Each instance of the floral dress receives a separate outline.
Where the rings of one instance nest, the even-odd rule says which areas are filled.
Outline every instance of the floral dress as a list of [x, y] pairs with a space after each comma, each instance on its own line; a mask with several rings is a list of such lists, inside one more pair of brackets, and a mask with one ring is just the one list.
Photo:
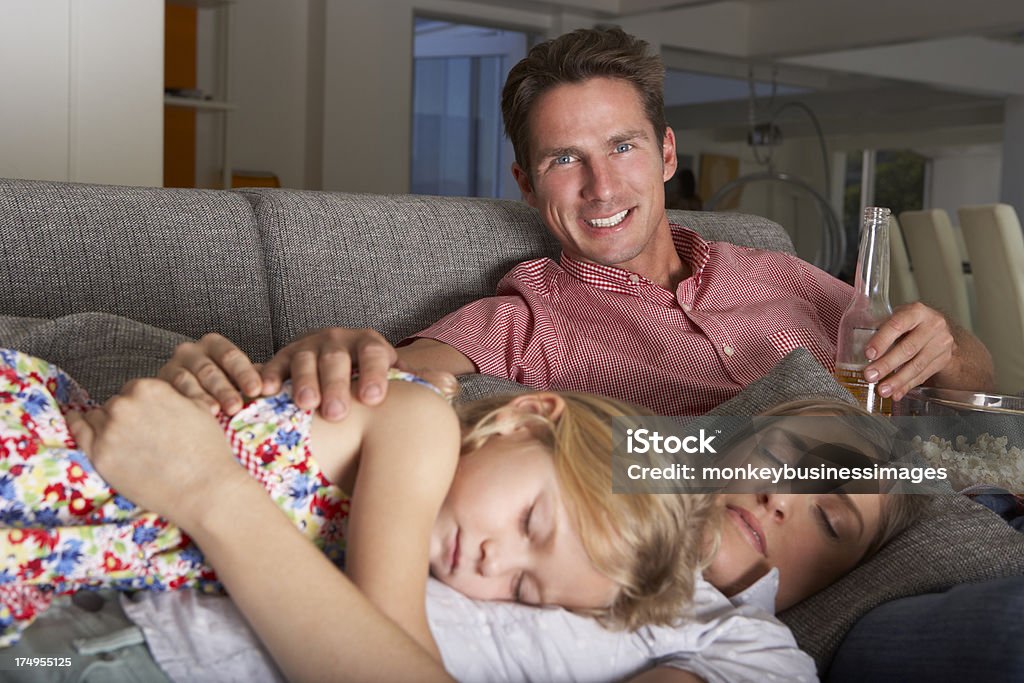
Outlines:
[[[14, 351], [0, 348], [0, 646], [11, 645], [56, 595], [102, 586], [126, 590], [166, 590], [192, 586], [209, 591], [221, 590], [215, 575], [188, 536], [156, 514], [142, 510], [110, 488], [76, 447], [63, 415], [70, 410], [86, 411], [95, 405], [70, 377], [49, 362]], [[344, 565], [344, 524], [350, 504], [346, 495], [327, 480], [310, 453], [308, 445], [312, 414], [293, 404], [288, 383], [280, 394], [251, 401], [233, 417], [221, 414], [219, 418], [236, 458], [264, 487], [293, 523], [337, 565]], [[392, 378], [413, 381], [434, 388], [417, 377], [393, 370]]]

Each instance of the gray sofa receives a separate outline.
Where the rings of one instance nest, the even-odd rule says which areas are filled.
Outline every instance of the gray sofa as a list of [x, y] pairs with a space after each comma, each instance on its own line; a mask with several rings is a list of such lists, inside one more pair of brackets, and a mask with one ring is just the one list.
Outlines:
[[[129, 377], [154, 374], [178, 342], [213, 330], [228, 336], [258, 362], [307, 331], [327, 326], [374, 327], [396, 342], [466, 302], [492, 293], [499, 278], [518, 260], [558, 252], [533, 211], [518, 202], [415, 196], [385, 196], [261, 189], [222, 191], [114, 187], [0, 179], [0, 259], [5, 290], [0, 303], [0, 345], [13, 346], [56, 362], [78, 378], [96, 399], [107, 398]], [[913, 680], [924, 664], [955, 681], [954, 665], [1021, 676], [1024, 586], [1024, 538], [983, 508], [957, 496], [939, 501], [928, 524], [894, 541], [878, 558], [829, 589], [782, 615], [829, 680]], [[774, 223], [753, 216], [676, 211], [671, 217], [711, 238], [764, 248], [792, 251], [788, 235]], [[836, 385], [808, 355], [795, 355], [732, 406], [739, 413], [794, 394], [834, 392]], [[464, 379], [465, 392], [472, 397], [508, 385], [478, 375]], [[997, 632], [1007, 647], [995, 654], [963, 644], [990, 641]], [[930, 627], [930, 640], [922, 644], [914, 634]], [[907, 654], [907, 637], [915, 642], [916, 659]], [[938, 622], [950, 625], [941, 635], [934, 632]]]

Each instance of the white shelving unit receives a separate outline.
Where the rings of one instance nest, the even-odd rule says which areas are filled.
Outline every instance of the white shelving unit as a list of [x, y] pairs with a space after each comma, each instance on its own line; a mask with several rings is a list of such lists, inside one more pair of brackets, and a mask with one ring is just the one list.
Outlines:
[[164, 94], [164, 105], [196, 109], [197, 112], [209, 113], [220, 117], [220, 131], [221, 183], [223, 188], [230, 189], [232, 180], [232, 167], [228, 139], [230, 112], [235, 111], [235, 105], [230, 102], [229, 60], [230, 12], [234, 0], [166, 0], [167, 4], [192, 7], [202, 10], [211, 10], [216, 15], [216, 41], [215, 56], [217, 79], [217, 87], [212, 99], [191, 98]]

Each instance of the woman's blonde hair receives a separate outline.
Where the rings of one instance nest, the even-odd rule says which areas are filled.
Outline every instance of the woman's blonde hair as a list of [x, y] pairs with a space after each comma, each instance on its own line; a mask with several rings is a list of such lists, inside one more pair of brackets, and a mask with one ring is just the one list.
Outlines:
[[[698, 573], [706, 566], [717, 547], [718, 505], [711, 494], [614, 494], [612, 488], [613, 418], [650, 414], [650, 411], [602, 396], [571, 392], [555, 392], [566, 404], [556, 420], [523, 410], [514, 415], [550, 448], [562, 495], [592, 565], [619, 586], [615, 599], [606, 607], [584, 611], [608, 627], [634, 630], [647, 624], [668, 625], [680, 620], [691, 603]], [[505, 426], [506, 411], [502, 410], [515, 396], [497, 396], [461, 405], [459, 410], [463, 425], [463, 454], [471, 453]]]
[[[935, 496], [922, 493], [887, 493], [881, 508], [879, 527], [861, 559], [861, 563], [867, 561], [896, 536], [924, 517]], [[894, 427], [879, 415], [868, 412], [861, 406], [840, 400], [820, 397], [814, 397], [790, 401], [777, 405], [761, 414], [767, 416], [795, 416], [818, 412], [839, 416], [847, 416], [866, 419], [857, 421], [860, 429], [869, 428], [876, 443], [893, 443]]]

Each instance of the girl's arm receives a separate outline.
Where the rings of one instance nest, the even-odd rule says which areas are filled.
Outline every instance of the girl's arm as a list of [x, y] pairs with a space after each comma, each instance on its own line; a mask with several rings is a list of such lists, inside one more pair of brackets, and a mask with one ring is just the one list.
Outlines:
[[[358, 425], [362, 440], [346, 535], [346, 573], [371, 602], [402, 627], [440, 662], [440, 657], [429, 630], [425, 607], [426, 578], [429, 572], [428, 553], [433, 524], [453, 478], [459, 452], [461, 436], [457, 417], [445, 401], [427, 388], [407, 382], [392, 381], [386, 401], [373, 409], [354, 402], [349, 418], [341, 424], [321, 420], [314, 426], [314, 457], [322, 445], [343, 440], [343, 435]], [[331, 439], [331, 432], [337, 431], [339, 439]]]
[[158, 380], [144, 380], [133, 383], [104, 406], [84, 415], [70, 413], [67, 420], [80, 447], [87, 452], [99, 472], [121, 493], [146, 508], [161, 514], [191, 534], [289, 680], [326, 680], [340, 677], [353, 680], [449, 680], [442, 668], [397, 625], [379, 612], [315, 547], [300, 535], [261, 488], [232, 458], [222, 431], [206, 410]]

